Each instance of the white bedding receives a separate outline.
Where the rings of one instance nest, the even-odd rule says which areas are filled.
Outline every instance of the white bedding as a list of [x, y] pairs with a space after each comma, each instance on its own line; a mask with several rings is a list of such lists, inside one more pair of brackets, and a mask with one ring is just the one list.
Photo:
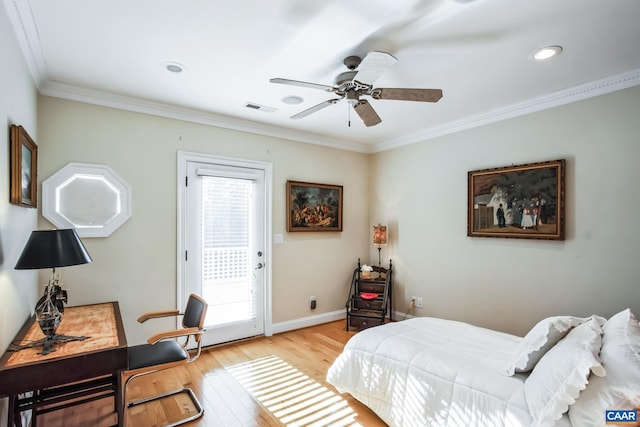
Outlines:
[[[380, 418], [391, 426], [438, 426], [458, 427], [481, 426], [506, 426], [510, 427], [529, 426], [532, 422], [524, 395], [525, 374], [507, 375], [506, 368], [522, 338], [459, 322], [434, 318], [421, 317], [367, 329], [353, 336], [328, 371], [327, 380], [342, 393], [347, 392], [377, 413]], [[571, 426], [566, 414], [554, 426]]]

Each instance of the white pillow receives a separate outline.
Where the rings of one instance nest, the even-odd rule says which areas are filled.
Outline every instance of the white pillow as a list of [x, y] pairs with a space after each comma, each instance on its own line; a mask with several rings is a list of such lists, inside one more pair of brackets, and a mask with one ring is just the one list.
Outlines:
[[605, 372], [598, 357], [601, 347], [602, 326], [606, 319], [593, 315], [589, 320], [575, 327], [541, 358], [530, 375], [525, 381], [524, 390], [528, 407], [534, 420], [532, 427], [553, 425], [568, 409], [569, 405], [573, 404], [587, 384], [590, 373], [600, 376], [604, 376]]
[[569, 408], [569, 415], [572, 425], [576, 427], [605, 426], [604, 412], [609, 409], [632, 409], [640, 407], [640, 324], [631, 311], [627, 309], [609, 318], [603, 328], [604, 334], [600, 357], [607, 373], [603, 378], [593, 378], [574, 405]]
[[537, 323], [527, 334], [520, 343], [514, 356], [513, 361], [507, 369], [507, 374], [511, 376], [516, 372], [527, 372], [533, 369], [537, 362], [541, 359], [543, 355], [568, 333], [570, 329], [586, 321], [588, 319], [570, 316], [557, 316], [544, 319]]

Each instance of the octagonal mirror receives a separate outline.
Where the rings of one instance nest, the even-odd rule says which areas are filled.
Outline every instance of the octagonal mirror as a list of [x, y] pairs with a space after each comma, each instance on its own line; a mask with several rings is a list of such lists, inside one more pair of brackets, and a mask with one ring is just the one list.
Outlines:
[[103, 165], [76, 163], [69, 163], [42, 183], [42, 208], [43, 216], [59, 228], [75, 228], [81, 237], [107, 237], [131, 217], [131, 190], [127, 183], [118, 176], [110, 167]]

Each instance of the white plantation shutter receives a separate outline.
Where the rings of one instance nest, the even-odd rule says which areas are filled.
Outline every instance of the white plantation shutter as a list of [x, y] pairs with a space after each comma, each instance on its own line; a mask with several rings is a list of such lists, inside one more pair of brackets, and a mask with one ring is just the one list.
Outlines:
[[201, 241], [203, 290], [207, 300], [212, 302], [207, 318], [207, 324], [214, 325], [256, 318], [256, 306], [252, 288], [253, 269], [251, 263], [252, 257], [251, 236], [253, 232], [251, 223], [252, 213], [252, 194], [254, 182], [248, 177], [234, 178], [214, 176], [210, 171], [198, 169], [198, 174], [202, 179]]

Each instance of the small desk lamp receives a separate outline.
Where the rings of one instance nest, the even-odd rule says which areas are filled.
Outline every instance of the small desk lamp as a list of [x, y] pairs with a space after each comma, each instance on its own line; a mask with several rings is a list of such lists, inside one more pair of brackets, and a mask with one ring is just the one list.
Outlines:
[[56, 274], [56, 267], [62, 267], [90, 263], [92, 260], [74, 229], [33, 230], [15, 267], [16, 270], [27, 269], [34, 269], [53, 268], [52, 276], [45, 288], [44, 294], [38, 301], [35, 308], [36, 319], [45, 337], [44, 339], [28, 345], [28, 347], [43, 347], [42, 355], [54, 351], [53, 347], [55, 343], [86, 338], [84, 337], [70, 337], [63, 335], [57, 335], [56, 331], [60, 323], [64, 309], [64, 305], [67, 301], [67, 291], [63, 290]]
[[379, 261], [378, 266], [381, 266], [381, 257], [380, 259], [381, 251], [381, 246], [387, 244], [387, 226], [385, 225], [378, 224], [373, 226], [373, 243], [378, 246], [379, 256]]

